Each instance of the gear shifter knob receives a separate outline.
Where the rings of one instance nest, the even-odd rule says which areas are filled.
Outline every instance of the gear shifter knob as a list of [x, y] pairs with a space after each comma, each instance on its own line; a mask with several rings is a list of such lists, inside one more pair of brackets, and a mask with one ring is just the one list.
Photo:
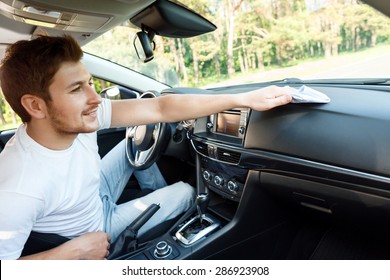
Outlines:
[[196, 199], [196, 203], [199, 216], [202, 222], [202, 220], [206, 212], [207, 207], [209, 202], [209, 197], [207, 193], [199, 193]]
[[181, 225], [176, 232], [175, 235], [178, 241], [186, 246], [190, 246], [200, 240], [206, 237], [215, 231], [220, 228], [220, 221], [214, 217], [210, 214], [206, 214], [207, 209], [210, 199], [208, 194], [200, 192], [197, 196], [194, 205], [197, 209], [197, 213], [194, 213], [195, 208], [191, 207], [191, 218]]

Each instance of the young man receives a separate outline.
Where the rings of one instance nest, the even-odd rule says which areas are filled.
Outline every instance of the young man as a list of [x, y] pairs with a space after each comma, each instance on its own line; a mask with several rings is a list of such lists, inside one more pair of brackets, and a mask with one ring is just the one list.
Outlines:
[[116, 202], [133, 171], [125, 156], [123, 141], [101, 160], [98, 154], [96, 131], [103, 128], [129, 126], [163, 122], [172, 122], [196, 118], [236, 107], [249, 107], [255, 110], [266, 110], [291, 102], [290, 88], [269, 87], [244, 94], [210, 96], [206, 95], [170, 95], [156, 98], [113, 101], [101, 98], [93, 89], [91, 76], [81, 62], [82, 51], [77, 43], [69, 36], [57, 37], [39, 37], [30, 41], [19, 41], [8, 49], [0, 69], [1, 86], [6, 99], [23, 122], [0, 156], [0, 259], [16, 259], [20, 257], [24, 245], [31, 231], [54, 233], [70, 238], [71, 240], [53, 249], [22, 258], [28, 259], [103, 259], [107, 257], [110, 242], [147, 207], [153, 203], [160, 203], [161, 209], [143, 226], [141, 234], [161, 222], [175, 217], [190, 207], [194, 197], [193, 187], [181, 182], [167, 186], [156, 165], [146, 170], [134, 172], [141, 186], [156, 190], [142, 198], [119, 205]]

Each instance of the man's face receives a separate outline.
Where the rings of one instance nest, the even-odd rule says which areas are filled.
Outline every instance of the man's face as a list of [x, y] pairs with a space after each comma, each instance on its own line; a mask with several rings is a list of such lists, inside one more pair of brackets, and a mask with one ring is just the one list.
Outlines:
[[65, 134], [90, 133], [98, 130], [97, 110], [98, 106], [101, 102], [101, 97], [97, 95], [93, 87], [91, 76], [81, 62], [64, 62], [54, 77], [52, 84], [48, 87], [52, 100], [47, 102], [48, 113], [52, 126], [58, 133]]

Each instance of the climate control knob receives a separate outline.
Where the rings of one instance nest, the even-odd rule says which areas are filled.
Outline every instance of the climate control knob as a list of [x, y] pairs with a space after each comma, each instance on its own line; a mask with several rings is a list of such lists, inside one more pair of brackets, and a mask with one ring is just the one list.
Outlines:
[[215, 185], [219, 186], [223, 186], [224, 181], [223, 177], [222, 177], [218, 175], [217, 174], [214, 178], [214, 181]]
[[232, 192], [237, 192], [239, 189], [239, 187], [235, 181], [229, 181], [227, 184], [227, 188]]
[[209, 171], [205, 170], [204, 169], [202, 176], [203, 174], [203, 178], [207, 181], [209, 181], [211, 179], [211, 175]]

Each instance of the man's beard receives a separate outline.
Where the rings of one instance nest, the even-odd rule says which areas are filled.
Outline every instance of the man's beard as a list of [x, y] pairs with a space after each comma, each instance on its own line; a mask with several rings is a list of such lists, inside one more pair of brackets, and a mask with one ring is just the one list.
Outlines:
[[78, 121], [77, 121], [75, 126], [72, 118], [71, 121], [66, 115], [49, 104], [48, 103], [47, 109], [48, 107], [48, 111], [50, 118], [52, 127], [57, 133], [65, 135], [73, 135], [81, 133], [89, 133], [97, 131], [97, 127], [91, 125], [86, 123], [83, 119], [83, 115], [81, 114]]

